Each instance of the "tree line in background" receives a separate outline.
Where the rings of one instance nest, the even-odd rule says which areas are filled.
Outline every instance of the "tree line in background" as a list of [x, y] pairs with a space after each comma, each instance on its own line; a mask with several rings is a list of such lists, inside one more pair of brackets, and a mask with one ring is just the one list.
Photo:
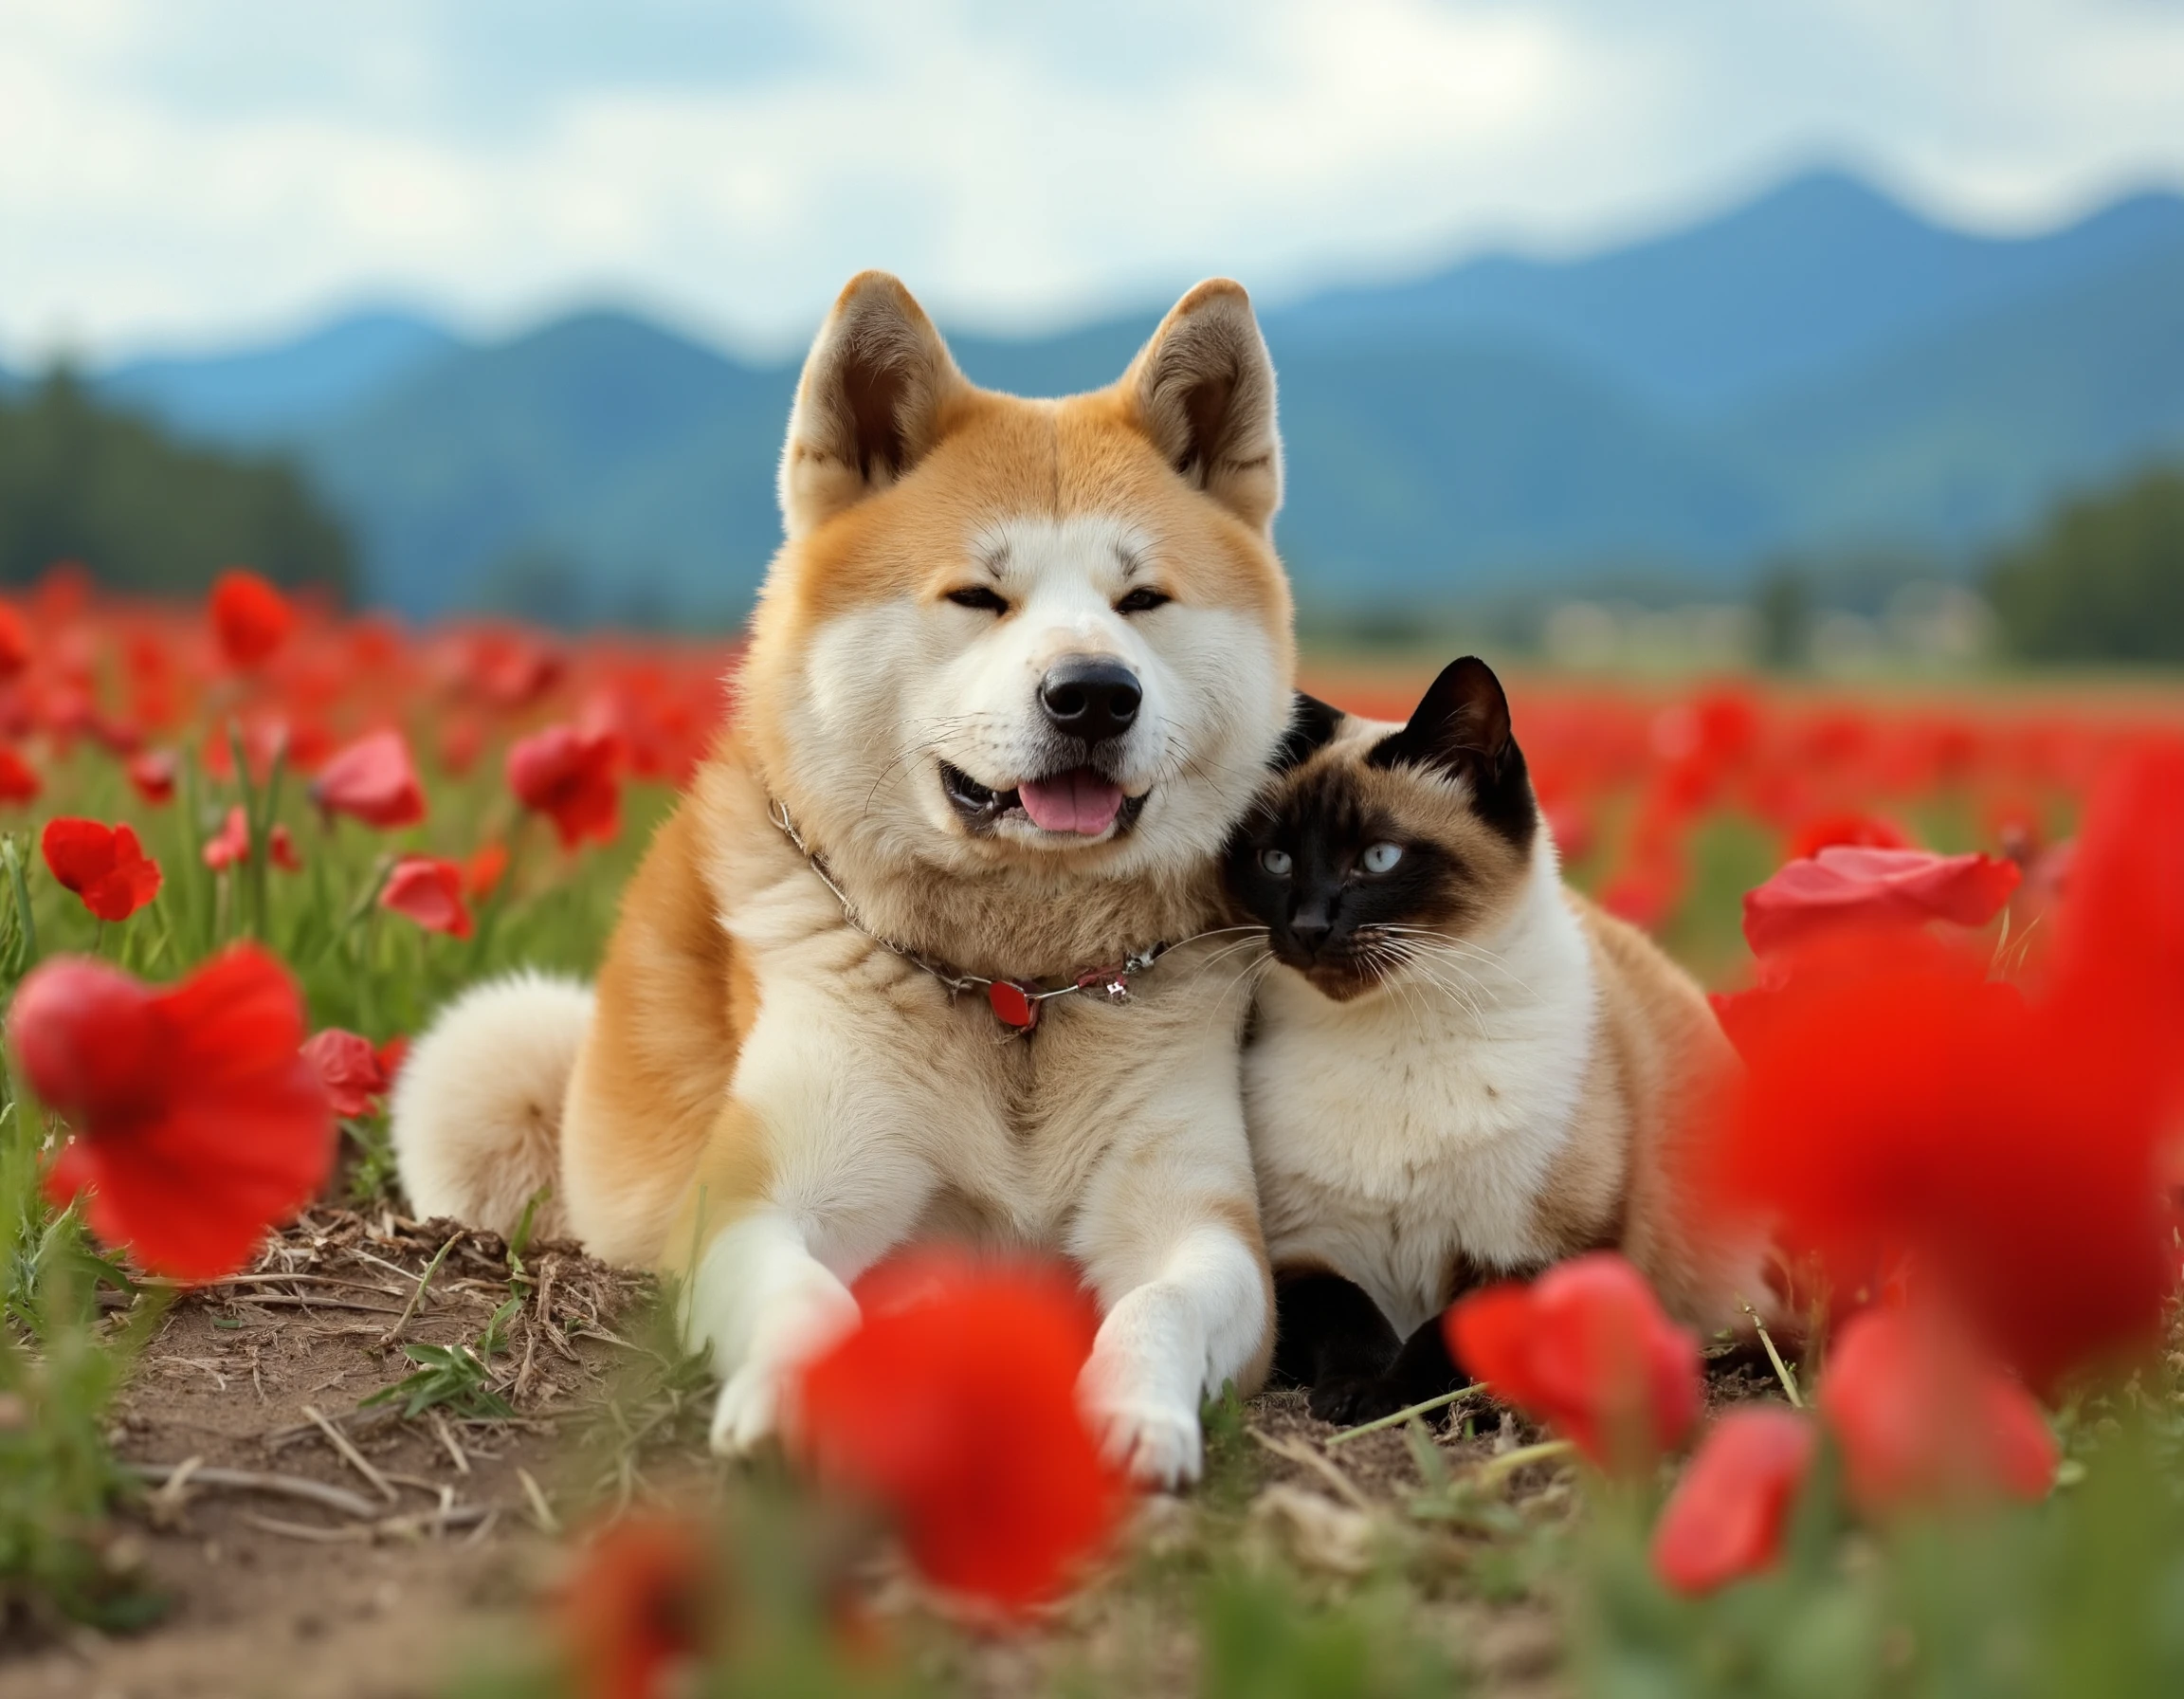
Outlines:
[[[279, 457], [238, 454], [183, 443], [139, 416], [100, 406], [74, 374], [61, 367], [13, 401], [0, 397], [0, 583], [27, 584], [59, 559], [82, 559], [104, 583], [122, 591], [196, 594], [224, 567], [243, 561], [280, 584], [322, 586], [344, 597], [358, 589], [351, 539], [297, 469]], [[2029, 536], [1991, 562], [1983, 581], [2008, 653], [2032, 662], [2184, 661], [2184, 468], [2157, 466], [2120, 484], [2064, 502]], [[1813, 585], [1793, 569], [1763, 577], [1757, 593], [1764, 661], [1793, 665], [1813, 607]], [[537, 561], [511, 559], [497, 602], [514, 600], [550, 619], [557, 599], [534, 594]], [[571, 609], [582, 602], [577, 586], [563, 586]]]
[[244, 562], [282, 585], [319, 585], [343, 597], [355, 589], [353, 551], [346, 531], [291, 466], [277, 458], [240, 455], [181, 443], [140, 417], [100, 406], [73, 373], [61, 367], [16, 398], [0, 398], [0, 584], [29, 583], [59, 559], [88, 563], [101, 582], [122, 592], [195, 594], [223, 568]]

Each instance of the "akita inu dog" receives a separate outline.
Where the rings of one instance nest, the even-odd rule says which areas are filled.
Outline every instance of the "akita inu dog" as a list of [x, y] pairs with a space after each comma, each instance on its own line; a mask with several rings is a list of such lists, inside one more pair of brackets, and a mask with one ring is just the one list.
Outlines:
[[1243, 288], [1209, 281], [1180, 301], [1115, 387], [1061, 401], [1019, 399], [971, 386], [923, 312], [894, 278], [867, 272], [841, 294], [803, 369], [778, 479], [786, 534], [755, 613], [733, 726], [658, 835], [628, 893], [595, 991], [531, 977], [482, 986], [449, 1008], [403, 1069], [392, 1125], [413, 1206], [506, 1231], [537, 1186], [555, 1184], [557, 1221], [602, 1257], [683, 1275], [689, 1336], [706, 1343], [724, 1382], [712, 1427], [717, 1447], [745, 1449], [774, 1429], [786, 1368], [856, 1317], [848, 1282], [906, 1240], [934, 1235], [1063, 1251], [1078, 1264], [1104, 1316], [1082, 1393], [1109, 1447], [1139, 1478], [1171, 1484], [1197, 1473], [1201, 1396], [1262, 1379], [1270, 1349], [1270, 1290], [1240, 1104], [1237, 1035], [1245, 1000], [1221, 969], [1219, 850], [1266, 776], [1292, 713], [1291, 600], [1268, 532], [1282, 491], [1273, 373]]

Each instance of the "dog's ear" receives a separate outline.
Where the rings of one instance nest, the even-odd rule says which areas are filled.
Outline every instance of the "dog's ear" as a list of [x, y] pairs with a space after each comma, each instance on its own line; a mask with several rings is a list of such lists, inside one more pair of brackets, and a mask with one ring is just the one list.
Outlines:
[[1256, 529], [1265, 531], [1281, 502], [1283, 483], [1274, 370], [1245, 289], [1233, 281], [1215, 279], [1199, 283], [1172, 309], [1127, 372], [1121, 385], [1136, 406], [1141, 427], [1174, 471]]
[[905, 475], [938, 440], [942, 408], [965, 384], [940, 335], [905, 287], [890, 274], [868, 270], [852, 279], [840, 295], [813, 344], [800, 377], [779, 470], [779, 499], [787, 537], [793, 539]]

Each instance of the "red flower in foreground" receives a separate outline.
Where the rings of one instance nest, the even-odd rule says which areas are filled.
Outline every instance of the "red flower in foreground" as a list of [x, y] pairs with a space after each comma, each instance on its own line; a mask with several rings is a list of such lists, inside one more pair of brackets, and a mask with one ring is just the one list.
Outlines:
[[551, 817], [564, 848], [573, 850], [589, 838], [610, 843], [617, 833], [619, 787], [615, 775], [616, 741], [610, 734], [582, 732], [568, 725], [554, 725], [518, 742], [509, 751], [505, 776], [512, 791], [524, 807]]
[[1744, 899], [1744, 932], [1755, 954], [1766, 955], [1844, 926], [1903, 928], [1940, 919], [1968, 926], [1983, 925], [1999, 912], [2022, 877], [2015, 863], [1977, 854], [1946, 856], [1918, 850], [1829, 846], [1808, 859], [1790, 862]]
[[61, 957], [38, 968], [23, 982], [8, 1019], [8, 1037], [17, 1065], [42, 1101], [66, 1118], [75, 1136], [47, 1171], [46, 1192], [59, 1204], [90, 1188], [90, 1226], [109, 1245], [130, 1244], [147, 1269], [187, 1281], [219, 1278], [242, 1267], [268, 1228], [284, 1220], [317, 1193], [332, 1163], [333, 1141], [327, 1101], [316, 1070], [300, 1052], [304, 1015], [300, 993], [280, 962], [253, 945], [227, 951], [173, 988], [159, 991], [100, 962]]
[[1599, 1467], [1624, 1473], [1643, 1470], [1682, 1438], [1698, 1416], [1701, 1398], [1700, 1351], [1694, 1336], [1670, 1323], [1643, 1276], [1618, 1254], [1595, 1251], [1553, 1268], [1529, 1286], [1506, 1282], [1471, 1294], [1451, 1306], [1443, 1323], [1452, 1356], [1502, 1400], [1517, 1405], [1570, 1439]]
[[378, 898], [381, 907], [405, 916], [426, 930], [444, 933], [461, 940], [472, 936], [473, 920], [464, 901], [461, 869], [451, 861], [412, 854], [396, 861]]
[[1790, 1510], [1810, 1469], [1818, 1440], [1811, 1420], [1781, 1405], [1751, 1404], [1730, 1411], [1713, 1425], [1674, 1490], [1655, 1528], [1652, 1548], [1653, 1567], [1668, 1586], [1686, 1595], [1704, 1594], [1772, 1566], [1777, 1559]]
[[1724, 1129], [1718, 1171], [1726, 1206], [1768, 1221], [1787, 1251], [1816, 1256], [1839, 1299], [1878, 1292], [1902, 1272], [1947, 1298], [1992, 1348], [2039, 1388], [2093, 1358], [2142, 1351], [2156, 1340], [2170, 1288], [2155, 1159], [2164, 1126], [2146, 1069], [2109, 1063], [2104, 1022], [2067, 1001], [2028, 1001], [2012, 987], [1986, 982], [1982, 964], [1915, 938], [1856, 938], [1790, 959], [1785, 982], [1733, 1008], [1733, 1035], [1747, 1065], [1741, 1096]]
[[385, 830], [415, 824], [426, 817], [426, 801], [406, 740], [399, 731], [386, 730], [369, 735], [342, 748], [328, 759], [310, 787], [310, 799], [326, 813], [346, 814], [374, 828]]
[[135, 831], [126, 824], [113, 827], [83, 818], [62, 817], [49, 820], [40, 841], [46, 865], [60, 884], [78, 896], [90, 912], [103, 921], [123, 922], [154, 899], [161, 886], [161, 871], [156, 862], [144, 855]]
[[26, 803], [35, 800], [42, 789], [38, 774], [14, 747], [0, 743], [0, 802]]
[[139, 797], [150, 804], [160, 805], [172, 800], [176, 787], [178, 764], [174, 753], [167, 750], [144, 750], [130, 758], [126, 764], [126, 776]]
[[302, 1052], [318, 1072], [335, 1115], [348, 1120], [372, 1114], [374, 1100], [384, 1094], [391, 1082], [377, 1052], [368, 1039], [345, 1030], [329, 1028], [313, 1034], [301, 1047]]
[[862, 1324], [805, 1367], [792, 1402], [796, 1446], [823, 1482], [884, 1506], [896, 1517], [912, 1558], [926, 1577], [944, 1587], [1014, 1613], [1053, 1597], [1109, 1539], [1128, 1500], [1124, 1482], [1104, 1460], [1077, 1402], [1076, 1386], [1094, 1340], [1091, 1307], [1067, 1274], [1045, 1267], [932, 1256], [907, 1258], [864, 1285]]
[[660, 1514], [618, 1521], [593, 1540], [562, 1595], [559, 1617], [583, 1699], [660, 1699], [682, 1689], [670, 1686], [706, 1650], [723, 1615], [717, 1558], [701, 1531], [690, 1523]]
[[243, 569], [230, 569], [220, 574], [211, 591], [210, 611], [219, 644], [229, 664], [240, 669], [253, 668], [267, 659], [283, 644], [295, 623], [294, 610], [279, 591], [261, 575]]
[[1911, 1310], [1869, 1310], [1846, 1324], [1827, 1361], [1818, 1395], [1818, 1408], [1842, 1449], [1849, 1495], [1868, 1514], [1997, 1492], [2030, 1501], [2046, 1496], [2055, 1472], [2059, 1451], [2037, 1404], [2018, 1382], [1977, 1355], [1953, 1325]]

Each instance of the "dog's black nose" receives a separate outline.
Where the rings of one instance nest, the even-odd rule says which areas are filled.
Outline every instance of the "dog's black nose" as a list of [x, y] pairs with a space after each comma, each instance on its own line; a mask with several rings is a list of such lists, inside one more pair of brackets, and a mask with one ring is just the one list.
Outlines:
[[1045, 716], [1056, 729], [1093, 744], [1128, 732], [1139, 709], [1142, 694], [1137, 675], [1119, 662], [1106, 658], [1078, 657], [1061, 661], [1046, 673], [1038, 691]]

